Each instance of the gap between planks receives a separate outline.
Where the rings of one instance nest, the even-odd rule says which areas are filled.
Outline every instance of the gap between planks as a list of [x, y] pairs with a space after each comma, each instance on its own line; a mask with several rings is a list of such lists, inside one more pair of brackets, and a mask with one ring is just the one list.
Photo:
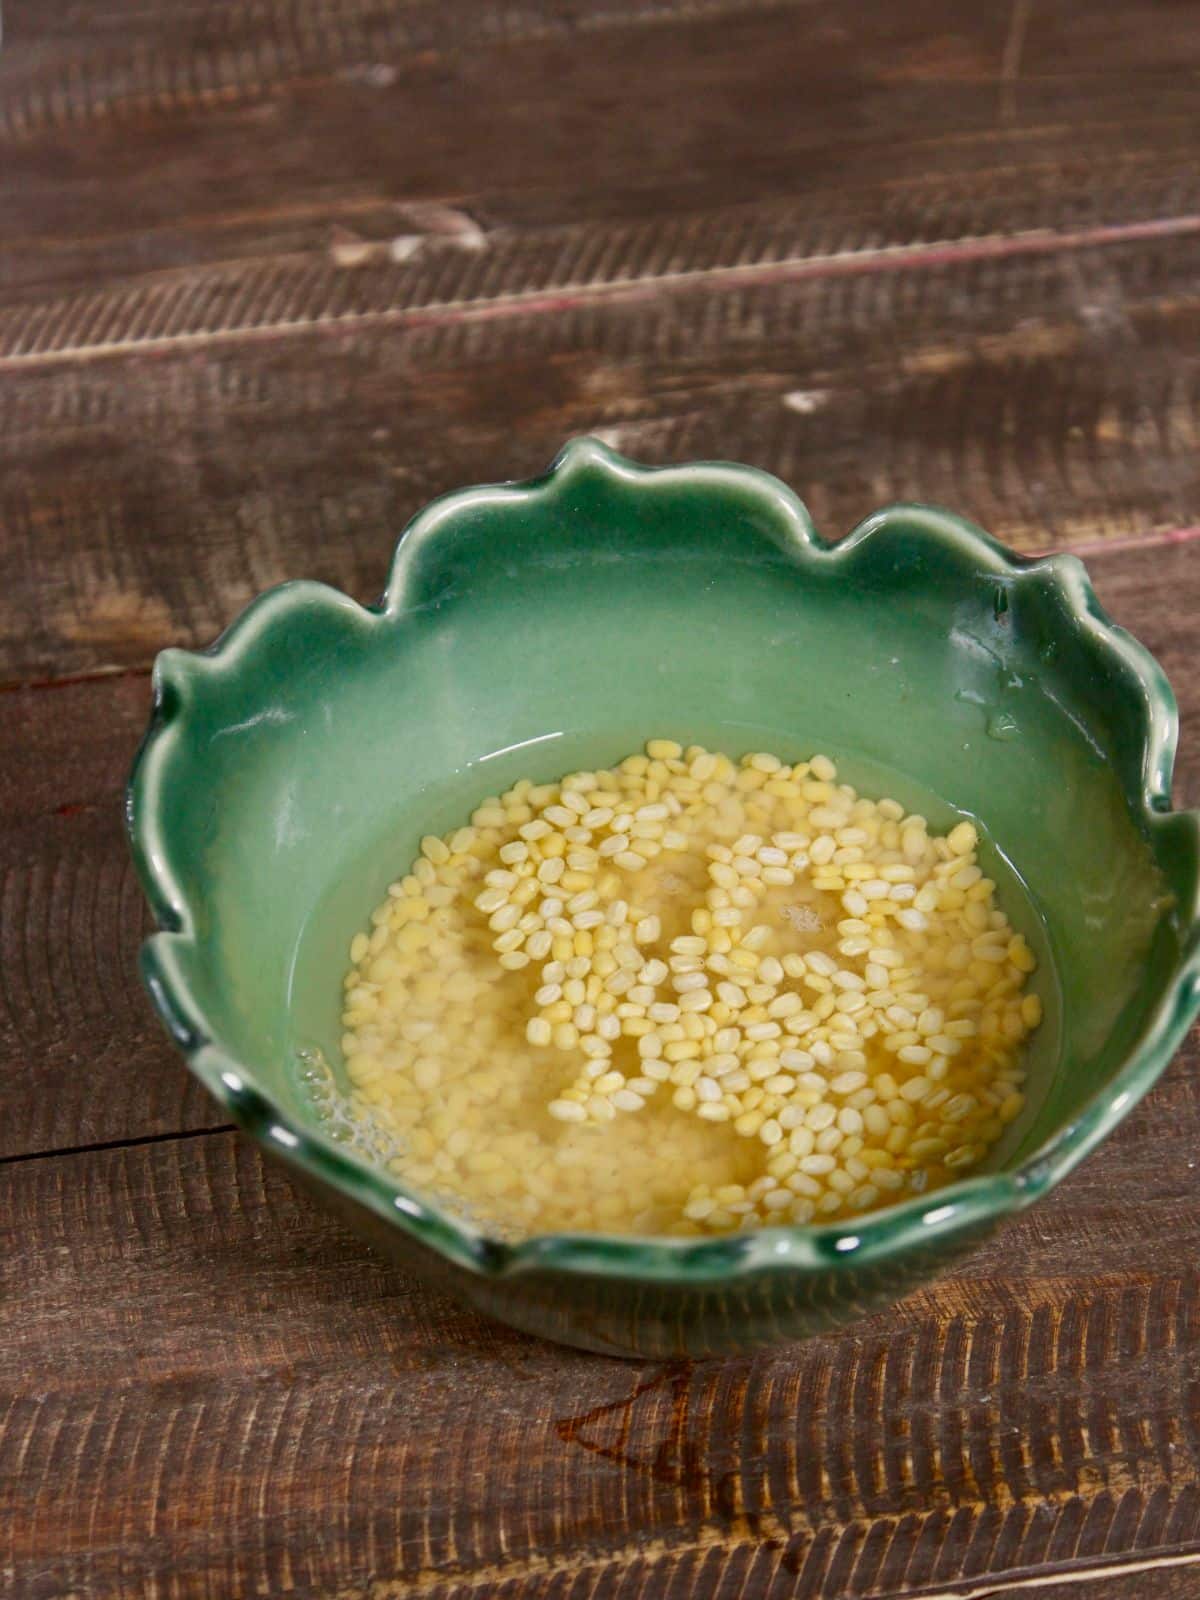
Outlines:
[[206, 1137], [215, 1134], [225, 1134], [238, 1131], [235, 1123], [225, 1123], [200, 1128], [175, 1130], [108, 1141], [101, 1141], [18, 1153], [0, 1157], [0, 1168], [31, 1162], [122, 1150]]

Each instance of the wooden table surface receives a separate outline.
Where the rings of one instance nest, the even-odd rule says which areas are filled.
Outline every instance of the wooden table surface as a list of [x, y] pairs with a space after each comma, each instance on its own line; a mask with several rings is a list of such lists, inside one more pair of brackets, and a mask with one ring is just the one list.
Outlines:
[[1194, 1036], [1156, 1090], [1063, 1188], [932, 1287], [838, 1336], [723, 1364], [634, 1365], [551, 1347], [482, 1321], [384, 1265], [262, 1166], [185, 1072], [139, 992], [134, 954], [147, 922], [122, 835], [121, 786], [149, 706], [148, 666], [164, 644], [205, 645], [264, 585], [303, 574], [373, 597], [399, 527], [437, 491], [542, 468], [569, 434], [591, 429], [645, 461], [719, 455], [761, 464], [792, 482], [830, 533], [895, 497], [945, 502], [1022, 548], [1083, 552], [1103, 601], [1166, 665], [1182, 704], [1177, 803], [1200, 803], [1200, 7], [1191, 0], [794, 0], [31, 0], [10, 5], [0, 73], [0, 1587], [3, 1596], [298, 1597], [554, 1600], [941, 1596], [1052, 1600], [1172, 1600], [1200, 1596], [1200, 1056]]

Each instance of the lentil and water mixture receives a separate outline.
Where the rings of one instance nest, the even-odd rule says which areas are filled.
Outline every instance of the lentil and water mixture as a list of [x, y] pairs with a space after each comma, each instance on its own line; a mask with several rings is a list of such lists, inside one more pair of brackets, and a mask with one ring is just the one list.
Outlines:
[[658, 738], [611, 770], [575, 772], [554, 783], [521, 782], [477, 807], [468, 826], [422, 840], [420, 854], [351, 945], [342, 1026], [353, 1108], [403, 1152], [392, 1164], [404, 1179], [502, 1238], [562, 1230], [700, 1235], [777, 1222], [804, 1224], [853, 1216], [945, 1183], [976, 1165], [1023, 1107], [1023, 1043], [1042, 1018], [1039, 998], [1024, 987], [1036, 961], [976, 861], [977, 829], [963, 820], [942, 837], [894, 800], [861, 797], [822, 754], [790, 767], [766, 752], [741, 759]]

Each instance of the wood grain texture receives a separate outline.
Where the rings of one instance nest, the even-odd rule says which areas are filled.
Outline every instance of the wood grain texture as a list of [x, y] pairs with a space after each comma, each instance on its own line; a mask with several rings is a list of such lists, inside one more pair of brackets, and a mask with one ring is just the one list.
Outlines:
[[[0, 1098], [0, 1159], [216, 1126], [221, 1113], [191, 1080], [153, 1015], [136, 978], [136, 951], [150, 923], [128, 856], [121, 811], [124, 780], [150, 707], [147, 676], [134, 673], [0, 693]], [[1149, 645], [1176, 685], [1185, 728], [1174, 790], [1177, 805], [1200, 805], [1200, 680], [1194, 668], [1194, 617], [1200, 613], [1200, 543], [1185, 541], [1156, 546], [1152, 562], [1138, 549], [1103, 550], [1089, 559], [1099, 596], [1118, 620]]]
[[1190, 8], [1123, 1], [1081, 30], [1066, 0], [1021, 9], [867, 4], [835, 18], [822, 6], [736, 0], [441, 6], [386, 0], [267, 0], [207, 7], [167, 0], [118, 12], [52, 0], [0, 61], [0, 531], [9, 579], [0, 598], [0, 683], [143, 665], [163, 643], [205, 644], [265, 584], [306, 573], [370, 597], [396, 530], [431, 495], [462, 483], [539, 471], [569, 433], [595, 429], [650, 461], [711, 454], [756, 461], [793, 481], [831, 533], [896, 496], [950, 503], [1022, 547], [1140, 537], [1200, 526], [1196, 404], [1200, 192], [1195, 161], [1200, 24]]
[[12, 1164], [0, 1169], [6, 1337], [0, 1351], [0, 1566], [14, 1595], [427, 1594], [442, 1597], [673, 1594], [824, 1597], [988, 1592], [1009, 1576], [1183, 1553], [1200, 1533], [1200, 1197], [1195, 1180], [1200, 1054], [1195, 1041], [1114, 1138], [1055, 1194], [940, 1282], [847, 1333], [767, 1355], [718, 1363], [636, 1366], [554, 1348], [480, 1321], [372, 1259], [229, 1134]]
[[134, 874], [121, 819], [124, 780], [149, 712], [149, 680], [140, 675], [0, 694], [0, 1107], [0, 1158], [221, 1124], [219, 1109], [181, 1067], [137, 980], [137, 948], [151, 921]]
[[1039, 0], [1012, 59], [1012, 10], [1006, 4], [954, 9], [932, 0], [897, 8], [879, 0], [847, 8], [756, 0], [625, 0], [600, 8], [586, 0], [533, 0], [521, 6], [464, 0], [452, 7], [401, 0], [265, 0], [259, 4], [97, 7], [50, 0], [23, 11], [0, 62], [0, 240], [16, 245], [1, 258], [8, 286], [81, 282], [329, 243], [329, 229], [404, 232], [403, 206], [416, 200], [467, 204], [492, 226], [669, 215], [714, 205], [847, 193], [885, 181], [900, 207], [907, 187], [973, 177], [980, 201], [1037, 192], [1055, 221], [1089, 199], [1081, 171], [1113, 161], [1153, 168], [1186, 153], [1198, 119], [1191, 75], [1200, 59], [1200, 24], [1190, 8], [1125, 0], [1105, 7], [1104, 22], [1080, 29], [1070, 0]]
[[[434, 494], [461, 484], [541, 471], [568, 434], [596, 429], [642, 459], [741, 458], [776, 471], [799, 490], [826, 531], [838, 533], [892, 498], [946, 502], [1026, 549], [1171, 532], [1200, 525], [1196, 336], [1200, 234], [1174, 234], [1056, 251], [875, 262], [871, 273], [790, 277], [764, 261], [774, 247], [786, 250], [784, 222], [723, 219], [718, 259], [734, 260], [758, 231], [762, 273], [604, 298], [548, 290], [541, 303], [493, 299], [496, 316], [476, 316], [491, 257], [442, 243], [423, 260], [277, 274], [255, 291], [286, 323], [278, 337], [236, 337], [0, 372], [0, 525], [10, 578], [0, 596], [0, 682], [145, 665], [164, 644], [206, 645], [262, 587], [295, 575], [322, 578], [366, 600], [378, 592], [393, 540], [407, 518]], [[192, 296], [190, 280], [145, 311], [147, 329], [166, 329], [187, 312], [217, 323], [223, 301]], [[457, 300], [453, 311], [411, 311], [420, 296]], [[537, 253], [527, 238], [495, 252], [501, 257]], [[235, 274], [230, 313], [250, 305]], [[329, 322], [310, 325], [317, 304], [329, 307]], [[568, 277], [558, 241], [550, 258]]]

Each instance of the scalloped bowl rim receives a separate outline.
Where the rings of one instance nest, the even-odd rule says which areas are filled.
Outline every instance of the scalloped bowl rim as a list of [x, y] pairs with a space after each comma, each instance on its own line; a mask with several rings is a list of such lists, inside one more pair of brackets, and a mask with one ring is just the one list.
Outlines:
[[141, 968], [151, 999], [194, 1073], [243, 1129], [291, 1165], [317, 1177], [441, 1255], [483, 1278], [505, 1277], [538, 1268], [661, 1283], [725, 1283], [766, 1267], [816, 1269], [883, 1260], [1019, 1211], [1053, 1187], [1105, 1138], [1161, 1075], [1200, 1007], [1200, 921], [1194, 906], [1177, 972], [1116, 1076], [1019, 1166], [961, 1180], [850, 1222], [776, 1226], [701, 1241], [625, 1235], [550, 1233], [507, 1244], [436, 1207], [290, 1114], [246, 1081], [243, 1065], [210, 1036], [175, 956], [192, 937], [190, 911], [165, 849], [161, 783], [181, 726], [163, 711], [163, 688], [176, 666], [230, 675], [256, 638], [281, 616], [312, 601], [341, 608], [367, 628], [400, 621], [408, 607], [408, 580], [418, 552], [464, 509], [537, 497], [579, 473], [602, 471], [633, 485], [652, 480], [701, 486], [758, 485], [790, 528], [790, 554], [798, 564], [844, 562], [899, 512], [924, 537], [966, 553], [981, 571], [1011, 580], [1040, 574], [1056, 586], [1075, 625], [1090, 631], [1140, 689], [1146, 712], [1140, 818], [1149, 833], [1168, 819], [1188, 818], [1200, 836], [1200, 811], [1172, 812], [1170, 796], [1178, 713], [1170, 684], [1152, 654], [1104, 613], [1081, 560], [1071, 554], [1021, 557], [957, 514], [932, 506], [901, 502], [871, 514], [836, 544], [821, 538], [802, 503], [787, 485], [762, 470], [740, 464], [703, 461], [665, 467], [642, 467], [590, 436], [569, 441], [546, 473], [525, 481], [471, 487], [443, 494], [420, 511], [400, 534], [381, 602], [365, 607], [331, 586], [307, 580], [282, 583], [258, 596], [206, 651], [164, 650], [153, 665], [153, 713], [132, 768], [126, 794], [126, 820], [135, 862], [159, 928], [142, 946]]

